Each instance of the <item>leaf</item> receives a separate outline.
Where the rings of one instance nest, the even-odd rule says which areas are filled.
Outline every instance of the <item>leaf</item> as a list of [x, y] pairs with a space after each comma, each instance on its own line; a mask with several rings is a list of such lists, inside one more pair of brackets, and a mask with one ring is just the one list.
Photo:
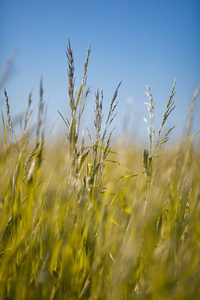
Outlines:
[[8, 154], [7, 143], [6, 132], [5, 121], [3, 116], [3, 112], [2, 114], [3, 127], [4, 131], [4, 141], [5, 145], [6, 157], [6, 161], [8, 164]]
[[[132, 159], [133, 158], [122, 154], [120, 154], [114, 151], [110, 150], [107, 148], [101, 146], [97, 146], [97, 148], [106, 152], [108, 152], [114, 154], [119, 155], [123, 157], [130, 158]], [[100, 142], [99, 140], [98, 142]]]
[[129, 175], [124, 175], [116, 178], [115, 180], [122, 179], [130, 178], [139, 176], [140, 175], [145, 173], [146, 172], [142, 172], [138, 174], [129, 174], [131, 175], [127, 174]]
[[106, 160], [107, 162], [111, 162], [120, 166], [126, 170], [130, 173], [133, 174], [133, 172], [128, 169], [128, 168], [124, 166], [120, 163], [116, 161], [110, 160]]
[[64, 122], [67, 127], [68, 129], [69, 127], [69, 125], [66, 121], [62, 114], [57, 110]]
[[39, 182], [37, 185], [37, 188], [50, 174], [51, 172], [52, 174], [53, 169], [51, 169]]
[[120, 228], [122, 229], [122, 226], [117, 223], [114, 219], [110, 218], [109, 217], [110, 221], [111, 221]]
[[118, 195], [118, 193], [116, 193], [112, 200], [110, 204], [110, 206], [113, 205], [116, 200], [116, 199]]
[[80, 99], [81, 91], [82, 93], [83, 84], [81, 84], [78, 94], [76, 103], [75, 108], [77, 109], [78, 104]]
[[88, 277], [87, 277], [82, 290], [80, 294], [79, 295], [79, 299], [82, 298], [82, 297], [86, 292], [90, 283], [91, 280], [90, 279], [91, 273], [89, 273]]

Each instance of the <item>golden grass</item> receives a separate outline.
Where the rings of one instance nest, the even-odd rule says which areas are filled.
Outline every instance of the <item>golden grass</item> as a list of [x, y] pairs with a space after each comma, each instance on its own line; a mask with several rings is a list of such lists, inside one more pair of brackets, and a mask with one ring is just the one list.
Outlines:
[[[199, 281], [200, 271], [200, 153], [191, 136], [191, 128], [192, 114], [197, 96], [195, 95], [184, 137], [178, 144], [167, 150], [161, 147], [168, 139], [169, 131], [160, 135], [168, 116], [174, 108], [173, 100], [175, 84], [168, 102], [156, 143], [154, 143], [154, 110], [152, 96], [148, 87], [150, 122], [150, 148], [142, 153], [139, 145], [119, 148], [111, 147], [111, 133], [109, 127], [115, 114], [118, 86], [113, 96], [105, 125], [102, 124], [102, 111], [103, 99], [98, 90], [95, 97], [95, 137], [90, 139], [90, 146], [85, 146], [84, 134], [80, 140], [79, 126], [89, 88], [84, 92], [90, 48], [87, 55], [82, 83], [77, 95], [74, 91], [74, 70], [72, 49], [70, 43], [67, 52], [69, 67], [69, 96], [71, 111], [71, 120], [63, 118], [68, 131], [67, 140], [60, 140], [48, 146], [44, 134], [43, 94], [42, 81], [40, 85], [40, 102], [35, 142], [30, 131], [32, 93], [30, 94], [24, 121], [22, 136], [17, 142], [13, 139], [10, 113], [7, 109], [8, 129], [3, 114], [2, 119], [4, 126], [4, 147], [0, 149], [0, 299], [157, 299], [199, 299], [200, 295]], [[7, 93], [5, 93], [7, 107], [9, 107]]]

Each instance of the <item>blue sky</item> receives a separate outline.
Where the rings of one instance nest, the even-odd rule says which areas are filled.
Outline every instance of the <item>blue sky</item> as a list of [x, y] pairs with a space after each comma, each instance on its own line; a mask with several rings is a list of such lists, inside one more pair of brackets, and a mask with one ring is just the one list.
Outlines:
[[[195, 90], [200, 83], [200, 1], [191, 0], [157, 1], [104, 0], [100, 1], [84, 0], [59, 0], [55, 1], [49, 0], [22, 1], [0, 0], [0, 72], [2, 72], [9, 55], [14, 51], [18, 52], [13, 65], [14, 71], [5, 84], [9, 98], [12, 116], [24, 113], [29, 93], [33, 87], [34, 95], [35, 116], [37, 113], [39, 90], [39, 83], [41, 76], [43, 77], [44, 97], [48, 106], [48, 116], [47, 123], [49, 128], [56, 121], [55, 133], [65, 128], [56, 110], [61, 111], [63, 115], [69, 116], [69, 111], [67, 91], [67, 61], [65, 53], [68, 37], [70, 39], [75, 59], [76, 87], [78, 87], [81, 81], [83, 66], [86, 57], [89, 41], [91, 41], [91, 52], [88, 70], [88, 78], [87, 82], [91, 89], [87, 102], [83, 121], [89, 128], [93, 126], [93, 111], [94, 95], [97, 88], [104, 90], [104, 114], [108, 108], [110, 101], [117, 85], [122, 80], [118, 96], [118, 113], [115, 123], [117, 127], [115, 133], [123, 134], [124, 119], [128, 118], [128, 130], [136, 135], [147, 137], [146, 125], [142, 119], [144, 117], [148, 118], [147, 108], [143, 103], [148, 100], [144, 92], [147, 84], [150, 86], [155, 103], [155, 113], [156, 129], [160, 125], [166, 102], [170, 94], [175, 77], [177, 77], [177, 83], [175, 99], [176, 107], [169, 120], [169, 126], [176, 126], [172, 135], [172, 139], [179, 137], [183, 130], [187, 113]], [[198, 101], [195, 111], [195, 117], [193, 131], [200, 130], [200, 106]], [[5, 113], [3, 90], [0, 90], [0, 108]]]

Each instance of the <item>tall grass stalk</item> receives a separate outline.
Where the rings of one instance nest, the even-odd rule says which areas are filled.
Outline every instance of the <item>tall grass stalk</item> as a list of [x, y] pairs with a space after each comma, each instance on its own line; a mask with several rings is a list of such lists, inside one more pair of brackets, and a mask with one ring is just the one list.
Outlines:
[[146, 93], [149, 98], [149, 102], [145, 102], [145, 103], [148, 107], [150, 122], [151, 122], [149, 127], [148, 122], [145, 117], [144, 120], [147, 124], [148, 125], [148, 129], [150, 144], [149, 150], [144, 149], [143, 160], [143, 165], [145, 169], [147, 176], [147, 182], [150, 184], [151, 179], [153, 170], [153, 166], [155, 158], [156, 158], [157, 154], [163, 145], [164, 144], [169, 140], [169, 136], [170, 132], [175, 128], [173, 127], [172, 127], [165, 133], [163, 138], [161, 138], [161, 133], [164, 126], [169, 116], [174, 109], [175, 108], [174, 101], [175, 89], [176, 83], [176, 79], [175, 79], [170, 96], [167, 102], [162, 121], [160, 128], [158, 132], [156, 142], [154, 146], [155, 132], [154, 125], [155, 127], [154, 112], [155, 104], [153, 100], [153, 99], [149, 86], [147, 86], [148, 93], [147, 91]]

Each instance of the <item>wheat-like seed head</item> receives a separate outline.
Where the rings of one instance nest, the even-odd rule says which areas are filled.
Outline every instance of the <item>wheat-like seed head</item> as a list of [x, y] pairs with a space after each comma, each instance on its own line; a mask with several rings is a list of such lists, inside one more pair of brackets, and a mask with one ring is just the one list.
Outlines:
[[11, 120], [10, 108], [7, 94], [6, 89], [4, 89], [4, 93], [6, 102], [6, 106], [7, 120], [9, 133], [10, 139], [10, 143], [12, 143], [13, 133], [13, 122]]

